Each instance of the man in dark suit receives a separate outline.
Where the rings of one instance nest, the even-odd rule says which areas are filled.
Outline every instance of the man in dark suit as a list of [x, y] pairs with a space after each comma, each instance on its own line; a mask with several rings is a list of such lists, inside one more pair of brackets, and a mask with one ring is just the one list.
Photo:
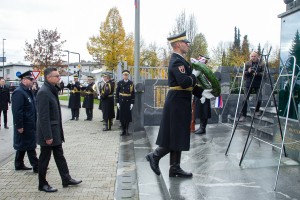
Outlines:
[[10, 96], [9, 88], [5, 85], [5, 81], [4, 78], [0, 78], [0, 129], [1, 127], [1, 115], [3, 111], [3, 115], [4, 121], [3, 119], [5, 129], [9, 129], [9, 127], [7, 125], [7, 112], [9, 104], [11, 103]]
[[130, 73], [127, 69], [122, 72], [123, 76], [123, 80], [119, 81], [117, 85], [116, 93], [116, 97], [117, 107], [119, 111], [119, 119], [121, 123], [122, 129], [122, 131], [121, 136], [130, 134], [128, 132], [129, 124], [132, 120], [132, 115], [131, 110], [132, 110], [135, 98], [134, 92], [134, 85], [132, 81], [128, 79]]
[[55, 192], [58, 190], [50, 186], [46, 180], [47, 169], [51, 156], [52, 151], [58, 169], [61, 177], [63, 187], [67, 187], [70, 185], [77, 185], [83, 181], [78, 181], [71, 178], [66, 160], [63, 153], [62, 142], [64, 142], [64, 137], [62, 123], [61, 110], [60, 103], [58, 98], [58, 94], [60, 89], [58, 86], [60, 80], [60, 76], [56, 68], [47, 68], [44, 72], [45, 81], [43, 85], [38, 92], [37, 97], [37, 111], [38, 117], [37, 124], [38, 144], [40, 145], [39, 168], [38, 172], [39, 174], [39, 184], [38, 188], [40, 191], [51, 192]]
[[115, 118], [114, 103], [114, 98], [113, 96], [114, 92], [115, 84], [113, 80], [111, 80], [112, 74], [108, 72], [104, 72], [106, 73], [103, 73], [103, 78], [104, 84], [102, 88], [100, 97], [102, 101], [102, 111], [103, 115], [104, 125], [103, 131], [110, 131], [112, 126], [113, 118]]
[[86, 109], [86, 113], [87, 117], [85, 120], [86, 121], [92, 121], [93, 117], [93, 116], [94, 98], [96, 90], [96, 87], [94, 82], [94, 78], [92, 76], [88, 76], [88, 85], [87, 87], [83, 87], [81, 88], [84, 92], [84, 98], [83, 102], [82, 107]]
[[67, 85], [67, 87], [70, 91], [69, 101], [68, 108], [71, 108], [71, 112], [72, 116], [71, 120], [79, 120], [79, 110], [81, 107], [80, 90], [81, 90], [80, 83], [78, 80], [78, 76], [76, 74], [74, 77], [74, 83], [72, 82]]
[[33, 168], [33, 170], [36, 174], [38, 171], [38, 160], [36, 150], [36, 122], [37, 118], [36, 113], [36, 104], [35, 97], [31, 89], [34, 79], [30, 70], [18, 76], [21, 80], [20, 84], [14, 91], [12, 95], [12, 110], [14, 125], [14, 142], [13, 146], [16, 151], [15, 164], [15, 170], [31, 170], [32, 168], [26, 167], [24, 164], [24, 158], [26, 151], [28, 156], [30, 163]]
[[170, 37], [168, 39], [174, 51], [171, 57], [168, 69], [168, 79], [169, 91], [167, 95], [163, 110], [162, 118], [156, 144], [159, 146], [153, 152], [149, 153], [146, 157], [150, 164], [151, 169], [158, 175], [160, 175], [159, 162], [160, 159], [167, 154], [170, 153], [170, 162], [169, 177], [192, 177], [192, 173], [186, 172], [180, 167], [181, 153], [183, 151], [188, 151], [190, 147], [190, 134], [191, 112], [191, 102], [192, 94], [200, 98], [204, 96], [208, 98], [212, 98], [211, 90], [204, 90], [196, 85], [196, 77], [199, 76], [200, 72], [191, 68], [190, 64], [183, 57], [188, 51], [190, 42], [186, 39], [186, 32]]

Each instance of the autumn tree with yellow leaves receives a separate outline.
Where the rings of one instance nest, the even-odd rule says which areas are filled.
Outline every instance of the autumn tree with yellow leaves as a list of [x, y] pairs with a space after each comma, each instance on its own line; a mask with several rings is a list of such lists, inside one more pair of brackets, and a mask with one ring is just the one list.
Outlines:
[[101, 23], [100, 29], [100, 33], [98, 36], [94, 36], [90, 37], [87, 46], [88, 51], [93, 57], [96, 61], [100, 62], [104, 62], [104, 64], [108, 70], [116, 70], [117, 68], [118, 62], [126, 60], [129, 65], [133, 65], [134, 61], [133, 56], [134, 44], [133, 33], [126, 35], [125, 30], [123, 26], [122, 19], [118, 10], [115, 6], [109, 12], [106, 18], [105, 22]]

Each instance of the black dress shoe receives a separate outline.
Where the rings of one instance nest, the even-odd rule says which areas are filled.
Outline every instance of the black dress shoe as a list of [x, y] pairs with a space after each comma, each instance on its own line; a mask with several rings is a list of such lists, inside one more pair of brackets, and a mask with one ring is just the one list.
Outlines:
[[103, 131], [110, 131], [112, 129], [103, 128]]
[[9, 127], [8, 126], [4, 126], [5, 129], [9, 129]]
[[73, 118], [69, 119], [72, 120], [76, 120]]
[[207, 132], [205, 131], [207, 130], [201, 128], [197, 129], [194, 133], [195, 134], [205, 134]]
[[78, 117], [74, 120], [78, 121], [80, 119]]
[[49, 185], [44, 185], [44, 186], [37, 188], [41, 191], [48, 192], [57, 192], [57, 189], [53, 187], [52, 187]]
[[81, 180], [77, 180], [71, 179], [67, 182], [65, 182], [61, 185], [63, 185], [63, 187], [68, 187], [70, 185], [77, 185], [81, 183], [83, 181]]
[[24, 165], [20, 167], [16, 167], [15, 170], [31, 170], [33, 168], [27, 167]]

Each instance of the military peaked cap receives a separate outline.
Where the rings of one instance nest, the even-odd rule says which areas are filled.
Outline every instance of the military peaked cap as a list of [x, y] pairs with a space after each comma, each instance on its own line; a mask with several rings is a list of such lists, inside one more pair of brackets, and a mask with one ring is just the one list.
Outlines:
[[22, 74], [20, 75], [19, 76], [20, 79], [27, 78], [34, 79], [33, 74], [32, 76], [32, 71], [27, 71]]
[[186, 43], [190, 43], [189, 39], [188, 41], [186, 35], [186, 31], [183, 32], [179, 34], [168, 37], [167, 40], [171, 43], [177, 42], [178, 41], [182, 41]]
[[126, 75], [130, 74], [130, 71], [126, 70], [124, 70], [123, 69], [122, 74], [128, 74]]

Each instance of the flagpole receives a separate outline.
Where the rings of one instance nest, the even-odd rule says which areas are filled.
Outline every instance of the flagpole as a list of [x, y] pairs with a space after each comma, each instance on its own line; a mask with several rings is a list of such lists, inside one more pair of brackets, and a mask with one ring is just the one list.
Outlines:
[[140, 55], [140, 0], [135, 0], [135, 37], [134, 58], [134, 80], [135, 84], [139, 83], [140, 81], [139, 71]]

